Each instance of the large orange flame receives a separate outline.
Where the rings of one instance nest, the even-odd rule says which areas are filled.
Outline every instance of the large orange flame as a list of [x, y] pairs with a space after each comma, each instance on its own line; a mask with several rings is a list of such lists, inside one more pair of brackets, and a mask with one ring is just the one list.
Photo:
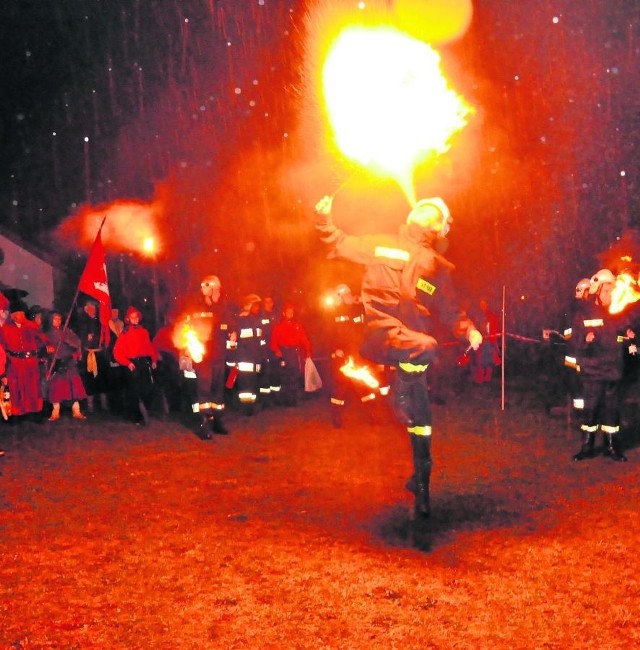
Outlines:
[[194, 328], [189, 324], [183, 322], [177, 326], [174, 332], [173, 340], [175, 347], [179, 350], [186, 350], [194, 363], [199, 363], [203, 360], [205, 352], [205, 347]]
[[640, 300], [640, 288], [636, 279], [630, 274], [626, 272], [617, 275], [611, 294], [611, 302], [608, 309], [610, 314], [617, 314], [622, 312], [627, 306]]
[[414, 171], [419, 164], [449, 150], [453, 136], [465, 126], [473, 108], [450, 87], [441, 69], [439, 54], [427, 44], [393, 27], [383, 26], [346, 26], [331, 44], [322, 69], [322, 88], [326, 110], [337, 146], [343, 154], [377, 174], [393, 178], [400, 184], [411, 205], [416, 202], [413, 180]]

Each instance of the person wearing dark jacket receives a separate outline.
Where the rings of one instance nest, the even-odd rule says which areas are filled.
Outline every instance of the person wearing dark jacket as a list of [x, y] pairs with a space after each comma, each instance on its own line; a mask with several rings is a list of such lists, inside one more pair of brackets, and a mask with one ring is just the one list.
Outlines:
[[[195, 432], [202, 440], [210, 440], [213, 433], [225, 435], [229, 433], [223, 419], [225, 408], [225, 386], [229, 351], [235, 347], [237, 339], [236, 319], [232, 310], [222, 298], [222, 285], [219, 277], [215, 275], [208, 275], [201, 280], [199, 304], [177, 323], [180, 354], [180, 366], [184, 374], [186, 388], [191, 404], [192, 412], [196, 419]], [[199, 349], [194, 351], [194, 342]]]
[[611, 314], [609, 310], [616, 278], [609, 269], [601, 269], [591, 278], [589, 292], [595, 298], [581, 312], [581, 317], [575, 320], [572, 333], [581, 380], [584, 402], [581, 425], [582, 447], [572, 458], [576, 461], [594, 457], [595, 435], [599, 428], [605, 440], [605, 455], [615, 461], [625, 462], [628, 458], [620, 451], [617, 438], [620, 428], [620, 406], [619, 393], [623, 372], [623, 362], [624, 346], [636, 336], [628, 321], [625, 314]]
[[[428, 366], [435, 358], [437, 342], [433, 335], [432, 317], [449, 326], [453, 335], [459, 324], [459, 305], [454, 296], [450, 275], [454, 267], [437, 250], [449, 231], [450, 212], [443, 200], [438, 197], [418, 201], [396, 235], [390, 234], [351, 236], [336, 226], [331, 218], [332, 198], [326, 196], [316, 204], [316, 227], [322, 239], [329, 247], [329, 257], [341, 258], [364, 265], [364, 272], [361, 287], [361, 298], [364, 309], [366, 330], [361, 352], [364, 357], [375, 363], [396, 367], [396, 380], [392, 392], [397, 418], [406, 426], [412, 449], [414, 475], [406, 487], [415, 494], [415, 514], [427, 518], [430, 513], [430, 478], [432, 462], [431, 449], [432, 417], [426, 375]], [[482, 342], [482, 335], [469, 320], [463, 334], [472, 348], [477, 349]]]

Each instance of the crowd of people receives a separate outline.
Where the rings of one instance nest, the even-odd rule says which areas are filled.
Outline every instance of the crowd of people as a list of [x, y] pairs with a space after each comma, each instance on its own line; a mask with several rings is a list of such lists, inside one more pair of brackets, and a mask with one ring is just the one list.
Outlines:
[[600, 432], [603, 439], [603, 454], [616, 462], [626, 462], [627, 458], [621, 448], [619, 437], [621, 426], [621, 405], [627, 388], [636, 383], [638, 370], [637, 361], [636, 328], [637, 310], [612, 305], [613, 294], [618, 276], [606, 267], [596, 272], [592, 277], [580, 279], [575, 288], [575, 297], [568, 324], [561, 336], [565, 347], [564, 364], [568, 371], [566, 385], [578, 417], [582, 438], [581, 447], [573, 457], [576, 462], [597, 457], [596, 434]]
[[248, 294], [239, 309], [223, 300], [221, 282], [217, 276], [208, 275], [202, 281], [192, 306], [170, 323], [160, 328], [153, 337], [143, 324], [141, 311], [131, 305], [121, 320], [119, 308], [112, 308], [108, 326], [99, 318], [99, 304], [88, 296], [83, 299], [81, 308], [69, 319], [58, 311], [29, 307], [20, 299], [9, 299], [0, 293], [0, 403], [4, 423], [18, 425], [24, 421], [55, 422], [68, 413], [71, 418], [83, 420], [96, 411], [117, 414], [141, 426], [148, 425], [150, 411], [187, 415], [198, 435], [206, 441], [213, 435], [229, 433], [223, 417], [227, 404], [249, 415], [269, 406], [297, 406], [304, 390], [304, 368], [313, 351], [306, 328], [296, 317], [296, 309], [292, 303], [285, 303], [277, 314], [273, 298]]
[[[310, 337], [291, 303], [285, 304], [277, 315], [272, 298], [248, 294], [237, 308], [225, 299], [220, 278], [212, 273], [203, 278], [190, 306], [152, 336], [143, 324], [140, 309], [130, 306], [121, 320], [115, 308], [106, 328], [94, 299], [84, 299], [80, 313], [63, 323], [63, 313], [33, 314], [22, 301], [1, 299], [0, 346], [6, 359], [0, 371], [11, 398], [5, 402], [4, 414], [13, 422], [30, 419], [58, 421], [68, 410], [72, 418], [83, 419], [95, 410], [119, 412], [142, 427], [147, 424], [154, 399], [165, 413], [175, 410], [188, 416], [193, 429], [203, 441], [229, 432], [224, 413], [229, 406], [249, 415], [274, 405], [296, 406], [304, 392], [308, 372], [316, 389], [322, 382], [313, 363]], [[428, 369], [435, 360], [438, 343], [434, 321], [458, 341], [471, 360], [473, 382], [489, 382], [498, 352], [495, 337], [497, 318], [483, 304], [485, 339], [456, 299], [451, 278], [452, 266], [442, 254], [452, 217], [442, 198], [419, 200], [396, 235], [351, 236], [335, 226], [331, 218], [332, 198], [326, 197], [316, 205], [316, 227], [331, 256], [359, 263], [364, 267], [359, 292], [342, 283], [332, 292], [332, 308], [327, 310], [327, 365], [328, 403], [335, 427], [342, 427], [344, 407], [351, 402], [367, 407], [390, 394], [397, 419], [406, 428], [411, 446], [414, 472], [406, 486], [415, 496], [415, 513], [426, 518], [430, 512], [431, 435], [432, 423]]]

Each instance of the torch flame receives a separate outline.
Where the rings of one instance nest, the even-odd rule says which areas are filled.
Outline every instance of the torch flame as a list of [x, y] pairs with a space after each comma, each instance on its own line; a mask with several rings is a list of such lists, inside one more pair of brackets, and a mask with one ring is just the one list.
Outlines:
[[614, 287], [611, 292], [611, 302], [609, 306], [609, 313], [614, 314], [621, 313], [627, 306], [640, 300], [640, 288], [637, 282], [631, 274], [625, 272], [617, 275]]
[[194, 328], [193, 328], [188, 324], [183, 324], [179, 329], [177, 339], [175, 342], [177, 350], [186, 350], [194, 363], [199, 363], [203, 360], [205, 351], [205, 346], [200, 340]]
[[378, 174], [394, 178], [401, 186], [412, 206], [416, 203], [412, 176], [417, 166], [429, 158], [445, 153], [450, 148], [452, 137], [464, 127], [473, 108], [450, 87], [440, 68], [440, 55], [427, 44], [391, 26], [365, 27], [351, 26], [344, 29], [335, 40], [325, 60], [322, 73], [323, 90], [326, 108], [337, 145], [344, 155]]
[[370, 388], [376, 390], [379, 386], [379, 382], [372, 374], [367, 366], [356, 366], [352, 357], [349, 357], [348, 362], [339, 369], [346, 376], [362, 382]]

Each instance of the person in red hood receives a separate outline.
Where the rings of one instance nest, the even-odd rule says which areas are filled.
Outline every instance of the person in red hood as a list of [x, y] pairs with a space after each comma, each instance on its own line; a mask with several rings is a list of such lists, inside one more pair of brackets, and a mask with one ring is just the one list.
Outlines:
[[295, 306], [291, 303], [286, 303], [283, 307], [282, 319], [274, 325], [270, 341], [270, 347], [276, 356], [280, 365], [281, 381], [280, 402], [287, 406], [296, 406], [298, 402], [303, 383], [303, 375], [304, 361], [311, 356], [311, 344], [303, 324], [295, 318]]
[[126, 312], [125, 319], [127, 324], [115, 343], [113, 354], [115, 360], [129, 371], [126, 376], [127, 395], [131, 411], [135, 422], [146, 426], [149, 422], [148, 409], [149, 403], [153, 394], [154, 386], [152, 371], [155, 370], [159, 355], [150, 338], [149, 331], [140, 324], [142, 315], [140, 311], [131, 305]]

